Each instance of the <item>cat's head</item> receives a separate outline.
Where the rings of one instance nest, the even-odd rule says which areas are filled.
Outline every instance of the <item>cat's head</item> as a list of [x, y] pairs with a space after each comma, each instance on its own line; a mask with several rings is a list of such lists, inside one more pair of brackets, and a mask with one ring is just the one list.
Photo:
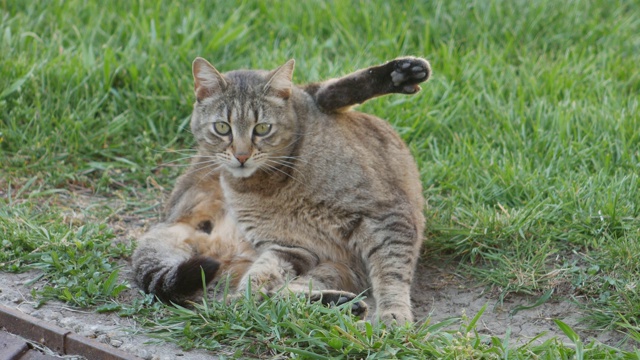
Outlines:
[[293, 89], [292, 78], [294, 67], [294, 60], [290, 60], [280, 67], [272, 71], [252, 70], [241, 70], [220, 74], [206, 59], [196, 58], [193, 63], [196, 100], [191, 121], [191, 129], [197, 141], [202, 155], [211, 156], [209, 166], [216, 166], [236, 177], [244, 178], [253, 175], [259, 170], [270, 171], [286, 162], [286, 158], [290, 151], [298, 128], [291, 99]]

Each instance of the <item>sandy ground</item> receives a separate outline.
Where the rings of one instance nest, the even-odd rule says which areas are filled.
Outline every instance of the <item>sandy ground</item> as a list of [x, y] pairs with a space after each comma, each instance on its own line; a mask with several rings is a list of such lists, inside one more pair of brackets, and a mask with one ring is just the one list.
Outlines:
[[437, 263], [426, 264], [420, 263], [412, 291], [412, 298], [417, 319], [424, 319], [430, 316], [430, 322], [440, 321], [452, 317], [460, 317], [463, 313], [472, 319], [487, 304], [486, 309], [477, 325], [477, 331], [482, 334], [504, 338], [508, 330], [510, 334], [510, 343], [523, 345], [542, 333], [546, 333], [535, 341], [541, 342], [552, 337], [557, 337], [567, 344], [571, 342], [552, 320], [559, 319], [571, 326], [581, 337], [584, 343], [594, 340], [610, 345], [615, 345], [624, 337], [617, 332], [588, 331], [579, 321], [583, 315], [576, 303], [570, 301], [550, 300], [536, 307], [517, 311], [512, 315], [512, 311], [522, 306], [530, 307], [537, 301], [536, 297], [517, 295], [509, 295], [500, 303], [498, 293], [489, 291], [487, 287], [475, 285], [469, 280], [460, 279], [453, 270], [446, 266], [439, 268]]
[[[500, 305], [498, 295], [456, 274], [452, 266], [437, 259], [425, 259], [419, 264], [412, 292], [416, 319], [428, 319], [432, 323], [464, 314], [471, 318], [487, 303], [487, 308], [480, 320], [477, 329], [482, 334], [504, 337], [509, 328], [511, 343], [524, 344], [540, 333], [546, 332], [542, 339], [557, 336], [565, 341], [570, 342], [556, 326], [552, 319], [560, 319], [576, 329], [585, 342], [595, 339], [606, 344], [614, 345], [623, 337], [616, 333], [590, 332], [582, 329], [578, 322], [581, 315], [577, 306], [571, 302], [551, 300], [535, 308], [517, 312], [514, 316], [510, 316], [511, 310], [520, 305], [530, 305], [538, 299], [522, 296], [509, 296]], [[216, 358], [215, 354], [202, 351], [184, 351], [172, 344], [160, 343], [141, 334], [142, 330], [133, 320], [120, 317], [116, 314], [101, 314], [71, 308], [60, 303], [50, 302], [36, 310], [29, 288], [25, 284], [39, 275], [34, 271], [20, 274], [0, 273], [0, 304], [14, 308], [27, 314], [136, 355], [144, 359], [174, 359], [195, 360]], [[117, 241], [131, 241], [143, 233], [153, 220], [148, 217], [128, 216], [126, 211], [117, 212], [109, 221], [118, 235]], [[87, 220], [78, 209], [86, 208], [87, 202], [95, 203], [96, 199], [75, 195], [69, 204], [70, 214], [82, 222]], [[125, 292], [121, 301], [125, 302], [138, 296], [136, 288]], [[126, 264], [121, 276], [130, 277], [130, 266]], [[114, 201], [103, 199], [98, 201]]]

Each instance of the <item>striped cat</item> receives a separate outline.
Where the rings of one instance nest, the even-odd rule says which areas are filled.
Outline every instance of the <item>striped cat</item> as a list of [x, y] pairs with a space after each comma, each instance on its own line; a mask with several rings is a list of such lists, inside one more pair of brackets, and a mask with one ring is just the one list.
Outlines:
[[[242, 293], [249, 284], [254, 292], [274, 293], [284, 287], [326, 304], [340, 304], [352, 300], [357, 294], [369, 289], [375, 300], [378, 319], [386, 323], [413, 321], [410, 299], [410, 289], [424, 231], [423, 200], [419, 171], [407, 147], [389, 124], [374, 116], [350, 110], [352, 106], [377, 96], [393, 93], [413, 94], [420, 90], [419, 83], [428, 79], [431, 71], [428, 62], [420, 58], [406, 57], [355, 72], [344, 77], [299, 87], [292, 84], [293, 59], [273, 71], [238, 70], [222, 74], [204, 59], [198, 57], [193, 63], [196, 101], [191, 120], [191, 130], [197, 141], [197, 152], [188, 171], [179, 178], [167, 205], [164, 219], [140, 238], [133, 259], [136, 283], [145, 291], [165, 301], [182, 302], [197, 295], [202, 288], [202, 272], [207, 283], [228, 276], [233, 286]], [[368, 308], [363, 301], [353, 305], [353, 313], [364, 316]]]

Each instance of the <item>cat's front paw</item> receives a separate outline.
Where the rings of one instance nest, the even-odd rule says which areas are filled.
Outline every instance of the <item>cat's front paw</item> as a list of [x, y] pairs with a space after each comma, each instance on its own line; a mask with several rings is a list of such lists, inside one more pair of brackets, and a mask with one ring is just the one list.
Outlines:
[[388, 326], [402, 326], [408, 323], [413, 323], [413, 315], [410, 309], [396, 309], [392, 310], [383, 311], [378, 313], [378, 317], [379, 321], [380, 321]]
[[418, 84], [427, 80], [431, 74], [431, 68], [429, 62], [422, 58], [410, 57], [405, 57], [403, 58], [399, 58], [393, 61], [394, 65], [394, 69], [390, 75], [394, 87], [398, 88], [398, 92], [406, 94], [413, 94], [421, 90]]
[[[358, 296], [352, 293], [343, 291], [326, 290], [324, 291], [313, 292], [309, 297], [311, 302], [319, 302], [326, 306], [339, 306], [347, 303], [355, 299]], [[360, 300], [352, 303], [351, 308], [351, 313], [361, 318], [365, 318], [368, 311], [368, 305], [364, 301]]]

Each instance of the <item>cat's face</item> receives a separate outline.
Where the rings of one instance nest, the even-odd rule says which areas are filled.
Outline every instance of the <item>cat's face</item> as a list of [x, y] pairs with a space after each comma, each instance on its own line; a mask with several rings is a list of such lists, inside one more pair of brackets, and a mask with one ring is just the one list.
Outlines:
[[194, 107], [191, 123], [191, 129], [202, 151], [211, 157], [208, 166], [216, 166], [236, 177], [245, 178], [253, 175], [259, 171], [273, 172], [289, 163], [287, 156], [295, 139], [296, 128], [295, 115], [289, 100], [292, 86], [291, 80], [294, 64], [293, 59], [274, 71], [234, 71], [222, 75], [204, 59], [198, 58], [194, 61], [193, 68], [197, 101]]

